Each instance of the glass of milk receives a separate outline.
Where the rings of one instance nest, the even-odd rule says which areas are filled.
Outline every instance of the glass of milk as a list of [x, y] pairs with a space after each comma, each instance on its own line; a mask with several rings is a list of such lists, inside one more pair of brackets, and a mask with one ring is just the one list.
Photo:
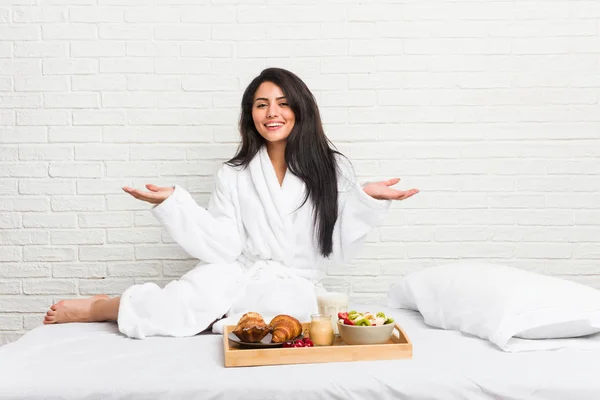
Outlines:
[[339, 334], [337, 327], [338, 312], [348, 312], [348, 307], [350, 291], [350, 284], [342, 279], [330, 278], [324, 278], [315, 284], [319, 314], [330, 315], [333, 329], [336, 335]]

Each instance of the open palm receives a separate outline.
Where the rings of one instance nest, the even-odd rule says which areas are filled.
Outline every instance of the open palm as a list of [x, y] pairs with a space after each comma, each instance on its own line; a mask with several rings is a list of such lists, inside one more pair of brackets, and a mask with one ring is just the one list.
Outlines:
[[147, 192], [127, 187], [122, 188], [124, 191], [137, 199], [153, 204], [160, 204], [174, 192], [174, 188], [170, 187], [159, 187], [155, 185], [151, 184], [147, 184], [146, 187], [151, 192]]
[[393, 178], [387, 181], [373, 182], [367, 183], [363, 188], [364, 192], [370, 196], [376, 199], [383, 200], [404, 200], [420, 192], [418, 189], [412, 189], [404, 191], [391, 188], [391, 186], [396, 184], [401, 180], [398, 178]]

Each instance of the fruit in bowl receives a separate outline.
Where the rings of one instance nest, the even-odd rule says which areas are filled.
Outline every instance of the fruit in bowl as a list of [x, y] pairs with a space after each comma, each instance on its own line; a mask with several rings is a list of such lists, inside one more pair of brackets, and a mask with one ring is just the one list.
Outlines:
[[342, 339], [346, 344], [351, 345], [381, 344], [387, 342], [393, 334], [394, 326], [394, 320], [382, 312], [374, 314], [369, 312], [361, 313], [354, 311], [347, 313], [338, 313], [338, 329]]
[[379, 312], [375, 314], [368, 312], [362, 313], [355, 311], [351, 311], [347, 313], [343, 312], [338, 313], [338, 322], [346, 325], [367, 326], [378, 326], [387, 324], [391, 324], [395, 321], [391, 317], [387, 316], [382, 312]]

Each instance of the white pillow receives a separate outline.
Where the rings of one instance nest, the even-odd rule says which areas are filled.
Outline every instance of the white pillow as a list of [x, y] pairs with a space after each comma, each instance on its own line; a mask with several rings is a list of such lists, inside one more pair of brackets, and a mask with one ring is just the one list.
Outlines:
[[490, 341], [505, 351], [516, 351], [554, 349], [563, 347], [600, 348], [600, 334], [578, 339], [563, 339], [580, 337], [600, 332], [600, 291], [589, 287], [566, 280], [534, 273], [510, 267], [478, 262], [459, 262], [430, 268], [412, 273], [391, 287], [388, 296], [388, 306], [392, 308], [405, 308], [419, 311], [423, 315], [425, 323], [438, 328], [462, 331]]

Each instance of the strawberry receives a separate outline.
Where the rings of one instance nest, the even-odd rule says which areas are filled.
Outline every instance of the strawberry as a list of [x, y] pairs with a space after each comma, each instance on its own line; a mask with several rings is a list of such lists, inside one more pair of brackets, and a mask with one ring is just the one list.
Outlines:
[[338, 318], [344, 320], [348, 318], [348, 313], [346, 312], [339, 312], [338, 314]]
[[355, 325], [353, 321], [347, 318], [344, 318], [344, 324], [347, 325]]

